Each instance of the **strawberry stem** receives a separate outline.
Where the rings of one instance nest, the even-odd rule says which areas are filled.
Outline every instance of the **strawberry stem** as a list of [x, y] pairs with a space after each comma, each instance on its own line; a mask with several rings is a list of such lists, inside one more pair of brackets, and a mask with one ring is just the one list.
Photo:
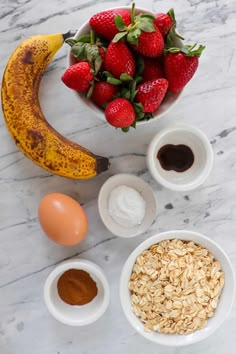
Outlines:
[[131, 24], [133, 25], [135, 21], [135, 3], [132, 3], [131, 14]]
[[92, 45], [95, 44], [95, 34], [93, 30], [90, 30], [90, 42]]

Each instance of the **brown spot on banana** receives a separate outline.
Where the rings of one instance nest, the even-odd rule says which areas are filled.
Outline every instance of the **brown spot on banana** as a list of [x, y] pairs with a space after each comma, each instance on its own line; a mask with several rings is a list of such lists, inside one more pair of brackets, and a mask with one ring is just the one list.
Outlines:
[[2, 85], [2, 107], [6, 123], [10, 134], [21, 151], [36, 164], [48, 171], [65, 177], [77, 179], [85, 179], [93, 177], [108, 169], [109, 163], [107, 158], [95, 155], [85, 148], [69, 140], [57, 132], [46, 120], [41, 109], [38, 97], [38, 90], [42, 76], [47, 66], [64, 41], [63, 34], [59, 34], [38, 36], [31, 37], [20, 44], [13, 53], [6, 67], [3, 78]]
[[28, 51], [26, 50], [25, 54], [22, 59], [22, 63], [25, 64], [33, 64], [32, 57], [32, 53], [29, 49]]
[[43, 137], [39, 131], [35, 131], [31, 129], [29, 129], [28, 132], [28, 136], [29, 140], [33, 141], [31, 143], [31, 148], [34, 149], [38, 146], [38, 144], [42, 142], [43, 141]]

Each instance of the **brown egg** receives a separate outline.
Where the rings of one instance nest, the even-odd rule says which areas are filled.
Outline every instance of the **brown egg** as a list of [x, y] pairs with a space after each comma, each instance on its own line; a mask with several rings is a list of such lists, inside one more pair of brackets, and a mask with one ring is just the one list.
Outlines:
[[40, 202], [38, 211], [39, 221], [43, 230], [48, 237], [55, 242], [62, 245], [67, 246], [71, 246], [77, 244], [82, 241], [85, 237], [87, 233], [88, 229], [88, 222], [86, 214], [84, 210], [80, 205], [80, 204], [70, 197], [64, 194], [58, 193], [52, 193], [44, 196]]

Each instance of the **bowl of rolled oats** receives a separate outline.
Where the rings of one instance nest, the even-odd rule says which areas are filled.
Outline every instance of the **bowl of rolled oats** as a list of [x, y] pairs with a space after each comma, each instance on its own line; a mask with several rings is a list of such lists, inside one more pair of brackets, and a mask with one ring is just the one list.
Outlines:
[[130, 255], [123, 268], [120, 281], [120, 297], [123, 310], [130, 324], [142, 335], [149, 340], [166, 346], [183, 346], [203, 340], [210, 335], [224, 322], [231, 310], [235, 296], [235, 278], [232, 265], [228, 257], [222, 248], [211, 239], [201, 234], [195, 232], [178, 230], [165, 232], [155, 235], [141, 243]]

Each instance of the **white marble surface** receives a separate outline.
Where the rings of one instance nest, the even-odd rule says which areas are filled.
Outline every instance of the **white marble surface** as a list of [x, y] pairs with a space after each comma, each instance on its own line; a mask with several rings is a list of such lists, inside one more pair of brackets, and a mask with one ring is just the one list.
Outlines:
[[[61, 49], [43, 79], [40, 92], [41, 105], [50, 123], [62, 133], [99, 154], [109, 155], [112, 165], [108, 172], [88, 182], [73, 181], [50, 175], [25, 158], [17, 149], [8, 134], [2, 116], [0, 122], [0, 353], [5, 354], [104, 354], [112, 353], [137, 354], [149, 353], [170, 354], [236, 354], [236, 306], [229, 318], [217, 332], [202, 343], [180, 349], [160, 347], [143, 339], [128, 324], [121, 310], [118, 294], [119, 277], [124, 262], [129, 254], [141, 241], [157, 232], [170, 229], [189, 229], [201, 232], [215, 240], [227, 251], [233, 264], [236, 269], [236, 189], [235, 185], [236, 161], [236, 123], [235, 119], [236, 65], [236, 4], [234, 0], [167, 0], [163, 1], [137, 0], [135, 4], [157, 11], [165, 11], [174, 5], [179, 23], [179, 31], [192, 40], [206, 44], [206, 50], [201, 59], [199, 70], [187, 88], [177, 108], [160, 121], [138, 129], [127, 135], [114, 130], [87, 111], [80, 107], [73, 93], [60, 83], [60, 78], [65, 68], [67, 47]], [[215, 162], [211, 175], [202, 187], [190, 193], [175, 193], [162, 188], [155, 183], [146, 169], [145, 156], [147, 146], [151, 138], [160, 128], [173, 122], [188, 122], [204, 130], [212, 143]], [[42, 290], [46, 277], [57, 263], [74, 256], [80, 256], [92, 260], [102, 267], [110, 281], [111, 301], [108, 311], [98, 322], [83, 328], [69, 328], [55, 321], [49, 314], [43, 302]], [[35, 34], [61, 32], [78, 28], [82, 22], [95, 12], [116, 5], [128, 5], [131, 1], [61, 0], [42, 1], [30, 0], [0, 0], [0, 69], [2, 73], [11, 53], [21, 40]], [[130, 172], [138, 175], [150, 183], [157, 195], [159, 212], [155, 223], [146, 235], [129, 240], [116, 238], [105, 229], [99, 217], [97, 209], [97, 194], [103, 182], [111, 175], [118, 172]], [[40, 230], [37, 217], [37, 207], [42, 196], [53, 191], [66, 192], [84, 205], [89, 217], [89, 234], [85, 241], [78, 246], [70, 248], [61, 247], [49, 241]]]

